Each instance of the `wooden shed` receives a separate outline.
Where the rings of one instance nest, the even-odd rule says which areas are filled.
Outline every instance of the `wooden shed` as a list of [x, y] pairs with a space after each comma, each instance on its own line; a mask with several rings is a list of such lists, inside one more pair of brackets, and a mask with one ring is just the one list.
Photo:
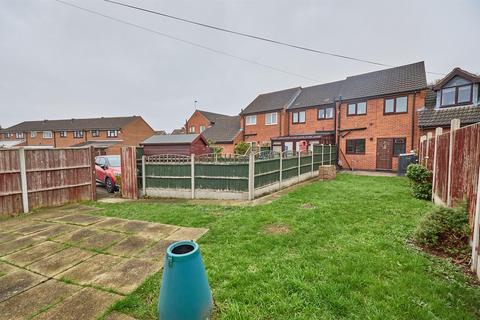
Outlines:
[[177, 135], [154, 135], [144, 141], [140, 144], [143, 147], [145, 156], [153, 155], [168, 154], [185, 155], [189, 155], [193, 154], [198, 155], [207, 154], [211, 152], [210, 148], [208, 146], [208, 142], [202, 134], [181, 134]]

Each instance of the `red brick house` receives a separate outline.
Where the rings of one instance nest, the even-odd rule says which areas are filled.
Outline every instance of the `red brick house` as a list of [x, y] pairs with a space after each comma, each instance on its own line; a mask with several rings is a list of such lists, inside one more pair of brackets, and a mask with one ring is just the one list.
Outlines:
[[462, 126], [480, 122], [480, 76], [466, 71], [460, 68], [456, 68], [447, 75], [428, 90], [425, 107], [419, 111], [419, 121], [420, 135], [425, 135], [429, 133], [434, 135], [435, 128], [442, 127], [446, 133], [449, 130], [451, 119], [459, 119]]
[[200, 110], [197, 109], [190, 117], [186, 122], [185, 126], [186, 130], [186, 133], [191, 134], [200, 134], [208, 128], [215, 124], [216, 119], [221, 117], [225, 117], [227, 115]]
[[108, 117], [81, 119], [48, 120], [36, 121], [26, 121], [0, 131], [0, 141], [18, 141], [20, 146], [51, 147], [70, 147], [93, 146], [99, 154], [119, 154], [121, 146], [137, 146], [140, 142], [153, 135], [154, 131], [142, 117], [138, 116], [133, 116], [129, 117]]

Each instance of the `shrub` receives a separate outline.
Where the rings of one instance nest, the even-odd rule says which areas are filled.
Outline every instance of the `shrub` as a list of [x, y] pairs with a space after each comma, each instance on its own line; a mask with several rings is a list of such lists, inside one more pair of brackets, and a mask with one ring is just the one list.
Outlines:
[[235, 145], [235, 153], [238, 154], [244, 155], [248, 150], [250, 146], [248, 143], [241, 141]]
[[415, 232], [414, 237], [417, 243], [431, 248], [435, 248], [445, 252], [452, 252], [465, 249], [466, 246], [468, 250], [468, 243], [470, 228], [469, 229], [468, 215], [465, 204], [462, 204], [455, 208], [436, 207], [422, 218]]
[[421, 165], [417, 164], [410, 164], [407, 168], [406, 176], [410, 179], [411, 185], [411, 191], [413, 196], [417, 198], [426, 200], [431, 199], [432, 194], [431, 193], [432, 186], [431, 182], [431, 178], [432, 174], [427, 168]]

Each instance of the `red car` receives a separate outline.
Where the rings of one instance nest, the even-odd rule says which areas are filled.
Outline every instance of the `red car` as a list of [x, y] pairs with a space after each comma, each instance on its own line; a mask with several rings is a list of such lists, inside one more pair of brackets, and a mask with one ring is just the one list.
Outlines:
[[118, 185], [120, 181], [116, 179], [120, 179], [121, 171], [121, 167], [120, 156], [112, 155], [114, 156], [98, 156], [95, 158], [96, 180], [105, 186], [108, 192], [112, 193], [118, 190]]

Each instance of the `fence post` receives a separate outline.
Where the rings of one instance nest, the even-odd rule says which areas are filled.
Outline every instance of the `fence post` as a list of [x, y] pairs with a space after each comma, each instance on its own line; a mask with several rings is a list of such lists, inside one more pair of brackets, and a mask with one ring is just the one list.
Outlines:
[[455, 131], [459, 129], [460, 127], [460, 120], [458, 119], [452, 119], [451, 122], [450, 137], [449, 152], [448, 173], [447, 194], [447, 206], [451, 206], [452, 202], [452, 198], [451, 194], [452, 188], [451, 183], [452, 185], [452, 177], [453, 157], [454, 147]]
[[280, 158], [279, 169], [280, 173], [279, 178], [279, 186], [280, 190], [282, 188], [283, 176], [283, 152], [280, 152]]
[[95, 158], [95, 150], [93, 146], [90, 146], [89, 150], [90, 156], [90, 164], [91, 184], [91, 200], [97, 201], [96, 184], [96, 172], [95, 165], [96, 167]]
[[29, 212], [28, 189], [26, 171], [26, 167], [25, 150], [22, 146], [18, 151], [20, 172], [21, 184], [22, 198], [23, 210], [24, 214]]
[[322, 144], [321, 147], [322, 147], [321, 152], [321, 166], [325, 165], [324, 164], [324, 144]]
[[471, 270], [480, 278], [479, 252], [480, 240], [480, 201], [480, 168], [479, 173], [477, 177], [477, 182], [476, 203], [474, 221], [473, 239], [472, 248], [472, 261]]
[[194, 199], [195, 199], [195, 155], [193, 154], [191, 154], [191, 191], [191, 198]]
[[442, 135], [443, 131], [444, 130], [440, 127], [437, 127], [435, 131], [435, 137], [434, 156], [432, 166], [432, 199], [430, 200], [434, 201], [435, 187], [436, 176], [437, 174], [436, 172], [437, 160], [438, 140], [440, 135]]
[[142, 155], [142, 186], [143, 196], [145, 197], [147, 195], [146, 192], [146, 156], [144, 155]]
[[248, 181], [248, 200], [254, 200], [254, 180], [255, 174], [254, 169], [255, 171], [254, 164], [254, 154], [252, 153], [250, 153], [249, 158], [249, 162]]
[[426, 144], [426, 150], [425, 163], [425, 167], [427, 167], [428, 169], [429, 156], [430, 145], [432, 137], [432, 133], [430, 132], [427, 133]]

